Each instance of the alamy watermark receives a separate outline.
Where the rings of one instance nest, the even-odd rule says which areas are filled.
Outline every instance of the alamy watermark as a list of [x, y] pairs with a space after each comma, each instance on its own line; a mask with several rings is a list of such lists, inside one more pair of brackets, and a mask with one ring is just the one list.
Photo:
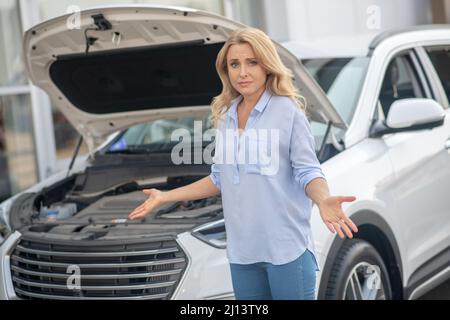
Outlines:
[[381, 8], [377, 5], [371, 5], [366, 8], [367, 19], [366, 20], [366, 27], [370, 30], [380, 30], [381, 28]]
[[77, 29], [75, 30], [79, 30], [81, 27], [81, 21], [80, 14], [81, 10], [79, 6], [73, 5], [67, 6], [66, 13], [70, 14], [66, 21], [66, 25], [67, 29], [72, 30]]
[[[188, 129], [175, 129], [171, 135], [171, 142], [180, 141], [172, 148], [171, 155], [172, 164], [200, 164], [204, 163], [209, 164], [241, 164], [256, 167], [265, 175], [273, 175], [277, 173], [279, 168], [280, 154], [280, 129], [257, 129], [249, 128], [239, 135], [239, 131], [234, 129], [226, 129], [222, 130], [210, 129], [203, 132], [202, 127], [202, 121], [194, 121], [193, 137]], [[204, 148], [205, 142], [208, 143]]]
[[365, 269], [366, 285], [369, 290], [379, 290], [381, 287], [381, 274], [380, 267], [377, 265], [370, 265]]
[[66, 273], [70, 274], [71, 275], [67, 278], [66, 285], [69, 290], [77, 290], [77, 291], [81, 290], [81, 268], [77, 265], [69, 265], [67, 268]]

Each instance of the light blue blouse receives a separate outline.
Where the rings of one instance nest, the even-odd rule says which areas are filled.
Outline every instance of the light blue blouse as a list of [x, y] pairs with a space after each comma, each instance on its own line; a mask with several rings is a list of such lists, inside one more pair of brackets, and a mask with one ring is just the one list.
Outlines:
[[230, 263], [247, 264], [259, 262], [267, 262], [277, 265], [288, 263], [296, 259], [308, 248], [316, 259], [316, 270], [319, 270], [310, 223], [312, 201], [305, 193], [306, 185], [315, 178], [325, 178], [316, 155], [314, 140], [309, 123], [303, 111], [288, 97], [272, 95], [267, 89], [262, 95], [250, 114], [243, 133], [239, 136], [238, 127], [237, 106], [243, 96], [235, 99], [219, 124], [216, 133], [216, 147], [210, 177], [215, 185], [221, 190], [225, 224], [227, 235], [227, 255]]

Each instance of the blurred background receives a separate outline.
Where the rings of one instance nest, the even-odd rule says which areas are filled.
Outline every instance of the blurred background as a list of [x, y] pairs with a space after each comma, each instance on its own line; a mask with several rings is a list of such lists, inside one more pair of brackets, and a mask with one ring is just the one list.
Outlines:
[[[22, 36], [24, 31], [40, 22], [59, 15], [73, 12], [74, 7], [81, 9], [97, 6], [115, 4], [151, 4], [184, 6], [213, 12], [261, 29], [268, 33], [273, 39], [281, 42], [290, 41], [300, 41], [307, 46], [313, 47], [325, 42], [335, 44], [337, 50], [345, 50], [347, 46], [353, 46], [359, 38], [361, 42], [387, 29], [423, 24], [450, 23], [450, 0], [240, 0], [119, 0], [0, 0], [0, 201], [26, 188], [58, 171], [68, 167], [78, 139], [78, 134], [59, 111], [55, 109], [46, 94], [39, 89], [30, 84], [26, 76], [22, 55]], [[86, 155], [87, 149], [83, 145], [80, 151], [81, 160]], [[351, 39], [343, 42], [339, 39]]]

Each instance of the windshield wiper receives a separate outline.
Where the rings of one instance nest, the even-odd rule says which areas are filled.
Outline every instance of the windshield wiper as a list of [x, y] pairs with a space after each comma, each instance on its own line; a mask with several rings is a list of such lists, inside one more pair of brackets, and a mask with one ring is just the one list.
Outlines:
[[144, 154], [152, 152], [160, 152], [164, 150], [156, 150], [153, 148], [137, 147], [133, 147], [131, 148], [129, 147], [125, 149], [109, 150], [104, 153], [109, 154]]
[[[129, 145], [123, 149], [118, 149], [105, 151], [106, 154], [134, 154], [157, 153], [171, 153], [173, 149], [179, 142], [175, 141], [171, 142], [167, 142], [159, 144], [137, 145]], [[202, 141], [202, 150], [212, 142], [210, 141]], [[194, 151], [196, 151], [193, 144], [186, 144], [185, 147]]]

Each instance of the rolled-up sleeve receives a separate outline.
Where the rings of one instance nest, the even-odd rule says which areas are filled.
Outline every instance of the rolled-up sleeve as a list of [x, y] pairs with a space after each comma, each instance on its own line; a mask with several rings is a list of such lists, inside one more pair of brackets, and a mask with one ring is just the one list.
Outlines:
[[290, 142], [290, 159], [293, 170], [294, 179], [298, 182], [306, 194], [306, 187], [314, 178], [322, 178], [326, 180], [325, 176], [322, 171], [321, 167], [316, 155], [314, 137], [313, 137], [309, 122], [304, 112], [300, 110], [296, 110], [294, 114], [294, 118]]
[[222, 150], [222, 144], [221, 133], [220, 133], [224, 128], [224, 122], [220, 120], [219, 127], [215, 133], [214, 155], [212, 159], [211, 170], [210, 177], [214, 185], [220, 190], [221, 190], [220, 172], [220, 164], [217, 163], [220, 162], [220, 158]]
[[221, 189], [220, 178], [220, 170], [218, 165], [213, 163], [211, 166], [211, 171], [210, 175], [209, 175], [214, 185], [219, 189]]

